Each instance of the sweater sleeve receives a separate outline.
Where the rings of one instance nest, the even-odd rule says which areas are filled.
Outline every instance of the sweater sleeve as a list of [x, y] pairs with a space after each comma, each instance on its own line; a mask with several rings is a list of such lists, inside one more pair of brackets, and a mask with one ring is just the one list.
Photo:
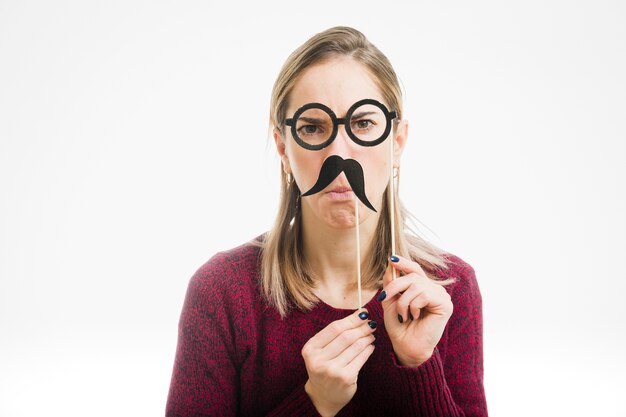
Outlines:
[[448, 322], [446, 354], [443, 360], [443, 366], [447, 382], [458, 406], [462, 409], [467, 417], [483, 417], [488, 415], [484, 389], [483, 370], [483, 333], [482, 300], [474, 269], [469, 265], [461, 261], [462, 271], [458, 275], [458, 280], [451, 292], [454, 308], [453, 318]]
[[454, 288], [450, 291], [454, 306], [454, 312], [447, 326], [445, 355], [440, 354], [440, 350], [436, 348], [431, 358], [416, 368], [406, 367], [398, 364], [395, 355], [391, 353], [393, 363], [402, 385], [407, 392], [406, 403], [407, 414], [434, 417], [451, 416], [468, 417], [484, 417], [488, 416], [483, 384], [482, 315], [482, 301], [473, 268], [463, 262], [465, 266], [458, 275]]
[[273, 410], [265, 417], [291, 417], [295, 416], [306, 417], [321, 417], [304, 388], [304, 384], [301, 384]]
[[[223, 417], [240, 415], [242, 411], [240, 405], [240, 380], [239, 371], [247, 353], [246, 344], [249, 340], [247, 329], [249, 325], [245, 318], [250, 317], [251, 301], [245, 288], [240, 279], [242, 272], [226, 258], [217, 255], [200, 268], [190, 280], [178, 325], [178, 342], [166, 408], [166, 417], [217, 416]], [[318, 413], [302, 385], [297, 387], [272, 410], [265, 415], [274, 417], [289, 416], [319, 417]]]
[[398, 364], [395, 355], [391, 354], [394, 367], [398, 374], [400, 382], [407, 394], [402, 397], [406, 399], [403, 409], [406, 410], [406, 415], [417, 415], [425, 417], [467, 417], [455, 402], [445, 377], [441, 360], [438, 349], [434, 349], [433, 356], [416, 368], [406, 367]]
[[220, 286], [212, 280], [211, 274], [215, 268], [206, 269], [206, 264], [194, 274], [189, 283], [178, 326], [178, 339], [175, 359], [166, 408], [166, 417], [207, 416], [237, 416], [237, 373], [235, 347], [235, 339], [228, 324], [227, 313], [224, 305], [216, 301], [220, 298], [217, 293], [222, 292]]

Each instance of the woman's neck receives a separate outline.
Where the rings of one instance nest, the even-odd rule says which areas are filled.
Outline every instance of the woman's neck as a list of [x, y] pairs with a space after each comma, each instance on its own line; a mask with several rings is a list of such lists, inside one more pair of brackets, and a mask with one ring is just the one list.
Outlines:
[[[335, 307], [346, 308], [344, 305], [350, 305], [347, 308], [355, 307], [358, 295], [355, 290], [357, 282], [357, 254], [356, 229], [352, 227], [346, 228], [338, 228], [332, 227], [322, 222], [311, 213], [303, 210], [302, 223], [303, 251], [312, 273], [312, 277], [315, 282], [315, 293], [323, 301]], [[360, 257], [362, 261], [368, 252], [373, 241], [379, 214], [372, 213], [360, 225]], [[363, 290], [364, 300], [369, 300], [375, 291]]]

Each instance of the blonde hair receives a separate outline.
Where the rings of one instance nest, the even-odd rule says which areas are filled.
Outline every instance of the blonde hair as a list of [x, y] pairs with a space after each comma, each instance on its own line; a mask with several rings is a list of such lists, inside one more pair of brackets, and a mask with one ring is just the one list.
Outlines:
[[[261, 249], [261, 287], [267, 302], [278, 310], [283, 317], [293, 308], [309, 310], [319, 301], [313, 292], [315, 284], [310, 267], [304, 256], [302, 236], [301, 211], [298, 207], [301, 192], [295, 182], [288, 183], [285, 173], [281, 170], [280, 202], [275, 224], [260, 243]], [[371, 73], [387, 104], [397, 112], [399, 120], [402, 116], [402, 95], [398, 79], [387, 57], [360, 32], [352, 28], [340, 26], [329, 29], [313, 36], [289, 56], [282, 68], [273, 87], [270, 108], [270, 129], [276, 128], [283, 132], [290, 93], [301, 74], [310, 66], [333, 58], [348, 57], [363, 65]], [[443, 251], [418, 236], [407, 227], [405, 219], [410, 215], [399, 200], [396, 189], [394, 197], [396, 254], [412, 259], [420, 264], [430, 278], [437, 279], [432, 274], [438, 268], [447, 268]], [[362, 266], [362, 288], [380, 288], [391, 250], [391, 237], [388, 192], [385, 192], [382, 207], [373, 242]], [[444, 285], [451, 281], [438, 281]]]

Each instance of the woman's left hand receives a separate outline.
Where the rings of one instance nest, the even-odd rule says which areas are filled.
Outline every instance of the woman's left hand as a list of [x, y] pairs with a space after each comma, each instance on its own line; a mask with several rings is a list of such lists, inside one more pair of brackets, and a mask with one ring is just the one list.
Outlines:
[[393, 281], [391, 267], [386, 271], [383, 284], [386, 296], [383, 302], [385, 328], [390, 338], [399, 364], [412, 367], [417, 366], [429, 359], [441, 337], [453, 310], [451, 298], [444, 287], [428, 278], [419, 264], [405, 258], [399, 257], [398, 262], [390, 262], [391, 266], [406, 275], [401, 276], [396, 272], [397, 278]]

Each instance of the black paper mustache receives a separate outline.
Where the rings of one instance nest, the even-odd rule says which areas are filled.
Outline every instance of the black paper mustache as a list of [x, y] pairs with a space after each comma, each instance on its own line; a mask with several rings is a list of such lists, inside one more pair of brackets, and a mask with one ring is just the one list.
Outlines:
[[332, 155], [327, 158], [322, 165], [318, 179], [314, 186], [301, 196], [309, 196], [318, 193], [324, 189], [339, 175], [344, 172], [353, 192], [363, 204], [375, 212], [377, 212], [367, 198], [365, 191], [363, 170], [361, 166], [356, 160], [350, 159], [345, 160], [341, 157], [337, 155]]

